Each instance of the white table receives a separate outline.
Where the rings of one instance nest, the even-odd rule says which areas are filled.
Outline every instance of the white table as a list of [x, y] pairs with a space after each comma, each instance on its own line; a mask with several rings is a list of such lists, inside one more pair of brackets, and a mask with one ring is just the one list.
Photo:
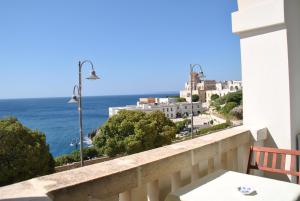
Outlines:
[[[250, 175], [229, 171], [220, 170], [197, 181], [189, 185], [183, 187], [172, 193], [167, 196], [166, 201], [295, 201], [300, 200], [300, 185], [280, 181], [256, 176]], [[256, 191], [256, 195], [244, 195], [238, 191], [238, 187], [244, 185], [253, 187]]]

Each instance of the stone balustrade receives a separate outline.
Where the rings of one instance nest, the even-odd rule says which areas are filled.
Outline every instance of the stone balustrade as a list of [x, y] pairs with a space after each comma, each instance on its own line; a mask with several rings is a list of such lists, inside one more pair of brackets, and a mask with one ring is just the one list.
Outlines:
[[219, 169], [227, 169], [242, 172], [246, 171], [249, 150], [249, 146], [253, 143], [251, 132], [241, 127], [236, 127], [205, 136], [159, 148], [97, 164], [36, 178], [30, 180], [0, 188], [0, 200], [15, 200], [19, 201], [32, 200], [37, 201], [41, 200], [72, 201], [159, 201], [164, 199], [168, 193], [195, 180]]

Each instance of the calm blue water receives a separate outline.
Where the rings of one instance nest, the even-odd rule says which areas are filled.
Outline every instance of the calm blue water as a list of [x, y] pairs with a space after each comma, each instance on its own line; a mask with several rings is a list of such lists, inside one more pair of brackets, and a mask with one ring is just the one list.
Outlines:
[[[40, 99], [18, 99], [0, 100], [0, 118], [10, 116], [15, 116], [27, 127], [40, 130], [46, 134], [47, 143], [50, 145], [50, 150], [54, 157], [71, 152], [76, 148], [71, 146], [70, 145], [71, 141], [79, 137], [78, 113], [76, 104], [67, 104], [68, 98], [42, 98]], [[89, 97], [85, 97], [83, 100], [83, 122], [86, 147], [90, 143], [87, 137], [88, 133], [102, 125], [108, 118], [108, 107], [123, 106], [136, 103], [139, 97], [165, 97], [175, 94], [152, 94], [148, 95], [135, 95], [113, 96]]]

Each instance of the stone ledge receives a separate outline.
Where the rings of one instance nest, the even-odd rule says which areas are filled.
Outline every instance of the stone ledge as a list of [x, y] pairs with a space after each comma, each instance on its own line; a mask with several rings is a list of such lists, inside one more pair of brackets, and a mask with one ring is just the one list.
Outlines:
[[240, 126], [190, 140], [151, 150], [101, 163], [88, 166], [81, 168], [70, 170], [36, 178], [30, 180], [0, 188], [0, 200], [6, 199], [17, 200], [21, 198], [40, 198], [40, 200], [48, 200], [47, 195], [54, 200], [66, 200], [71, 197], [73, 201], [80, 200], [86, 200], [87, 196], [102, 198], [115, 195], [130, 189], [135, 188], [140, 184], [146, 183], [177, 171], [184, 167], [192, 166], [192, 152], [195, 151], [196, 155], [201, 156], [201, 149], [203, 153], [208, 153], [209, 150], [215, 150], [210, 157], [214, 156], [217, 151], [222, 152], [250, 141], [251, 135], [248, 130]]

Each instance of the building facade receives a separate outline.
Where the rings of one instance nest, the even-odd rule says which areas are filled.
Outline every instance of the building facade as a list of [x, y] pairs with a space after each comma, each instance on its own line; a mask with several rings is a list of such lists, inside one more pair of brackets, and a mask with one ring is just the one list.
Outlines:
[[242, 90], [242, 81], [231, 80], [229, 81], [220, 82], [216, 83], [216, 89], [214, 90], [207, 90], [206, 93], [206, 102], [209, 104], [211, 100], [211, 96], [215, 94], [221, 97], [221, 96], [225, 96], [226, 94], [236, 92], [240, 90]]
[[[124, 110], [142, 111], [147, 113], [150, 112], [156, 111], [160, 111], [164, 113], [167, 118], [173, 119], [181, 117], [186, 117], [190, 115], [191, 113], [192, 107], [191, 103], [185, 102], [176, 102], [176, 99], [172, 98], [156, 98], [156, 102], [154, 103], [147, 103], [146, 99], [139, 99], [144, 101], [142, 102], [137, 102], [137, 105], [130, 105], [122, 107], [110, 107], [109, 110], [109, 115], [110, 117], [114, 115], [118, 114], [119, 111]], [[204, 111], [204, 109], [201, 102], [194, 102], [193, 105], [193, 115], [197, 115]]]
[[192, 88], [192, 95], [197, 95], [199, 96], [199, 100], [200, 102], [209, 104], [211, 100], [211, 95], [216, 94], [220, 96], [223, 96], [229, 93], [235, 92], [241, 90], [242, 90], [242, 81], [234, 80], [233, 80], [218, 82], [214, 80], [200, 80], [199, 75], [198, 73], [193, 73], [192, 80], [192, 84], [190, 80], [186, 83], [184, 89], [180, 91], [180, 97], [186, 99], [189, 103], [191, 100], [191, 86]]
[[189, 81], [185, 83], [185, 85], [184, 89], [180, 91], [180, 97], [186, 99], [186, 101], [191, 102], [191, 86], [192, 88], [192, 95], [198, 95], [199, 97], [199, 101], [203, 103], [204, 102], [206, 102], [206, 96], [205, 92], [208, 90], [215, 90], [216, 88], [216, 81], [214, 80], [201, 80], [199, 74], [194, 72], [192, 75], [192, 83], [190, 78]]

